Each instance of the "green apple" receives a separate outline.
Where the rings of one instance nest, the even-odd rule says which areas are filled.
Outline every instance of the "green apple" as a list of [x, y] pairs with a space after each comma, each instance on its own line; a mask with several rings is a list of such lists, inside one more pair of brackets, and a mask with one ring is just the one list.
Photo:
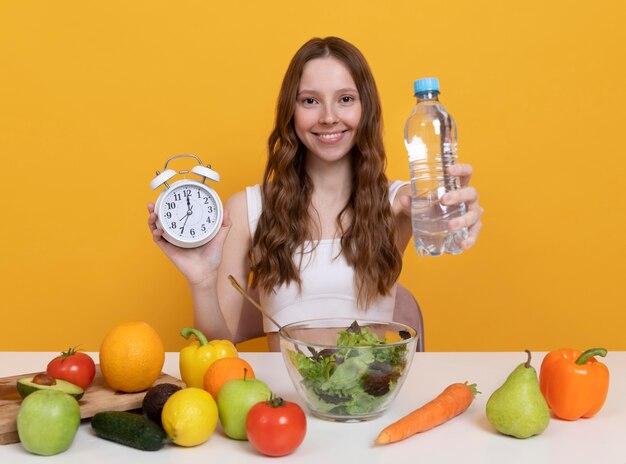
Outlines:
[[80, 424], [80, 407], [75, 398], [61, 391], [48, 389], [36, 391], [25, 398], [20, 406], [17, 417], [17, 429], [20, 440], [24, 448], [29, 452], [40, 455], [53, 455], [64, 451], [69, 448]]
[[218, 393], [217, 402], [221, 424], [226, 435], [232, 439], [247, 440], [246, 421], [249, 410], [256, 404], [260, 402], [269, 400], [271, 396], [271, 390], [265, 382], [257, 379], [235, 379], [227, 381], [222, 387]]

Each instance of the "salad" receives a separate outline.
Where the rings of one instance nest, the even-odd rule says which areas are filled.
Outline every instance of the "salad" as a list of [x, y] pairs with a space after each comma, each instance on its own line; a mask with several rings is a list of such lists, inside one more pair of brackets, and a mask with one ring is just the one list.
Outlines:
[[[367, 327], [360, 327], [355, 320], [349, 328], [339, 331], [336, 348], [322, 350], [318, 352], [309, 346], [310, 356], [298, 351], [289, 350], [289, 358], [302, 377], [301, 384], [313, 408], [320, 412], [345, 416], [362, 416], [379, 410], [386, 402], [397, 385], [397, 381], [406, 367], [407, 349], [405, 344], [385, 346], [386, 340], [380, 338]], [[404, 339], [409, 338], [408, 332], [400, 331], [399, 335]], [[375, 347], [371, 349], [363, 349], [358, 347]]]

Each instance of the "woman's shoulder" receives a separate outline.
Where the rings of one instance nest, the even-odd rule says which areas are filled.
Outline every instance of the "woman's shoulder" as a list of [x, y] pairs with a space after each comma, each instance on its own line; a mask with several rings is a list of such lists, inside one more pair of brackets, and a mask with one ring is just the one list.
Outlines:
[[252, 200], [258, 199], [260, 202], [261, 195], [260, 184], [255, 184], [257, 185], [247, 187], [243, 190], [237, 192], [230, 196], [227, 201], [227, 205], [237, 208], [243, 208], [248, 203]]
[[256, 226], [261, 210], [261, 192], [259, 184], [249, 187], [232, 195], [227, 201], [226, 206], [230, 213], [233, 224], [248, 224], [252, 234]]

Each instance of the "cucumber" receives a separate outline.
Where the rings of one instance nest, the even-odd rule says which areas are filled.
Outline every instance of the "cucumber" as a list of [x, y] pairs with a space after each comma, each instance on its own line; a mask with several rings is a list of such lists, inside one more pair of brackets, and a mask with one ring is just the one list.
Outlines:
[[92, 428], [97, 436], [112, 441], [141, 450], [150, 451], [155, 451], [161, 449], [168, 441], [167, 435], [161, 427], [142, 415], [120, 411], [107, 411], [97, 413], [93, 416], [91, 423]]
[[[69, 382], [59, 379], [54, 379], [51, 377], [40, 374], [33, 377], [27, 377], [18, 379], [16, 385], [19, 394], [23, 398], [36, 391], [41, 390], [57, 390], [68, 394], [76, 399], [77, 401], [81, 399], [85, 391], [80, 387]], [[54, 384], [47, 384], [37, 383], [38, 379], [46, 377]]]

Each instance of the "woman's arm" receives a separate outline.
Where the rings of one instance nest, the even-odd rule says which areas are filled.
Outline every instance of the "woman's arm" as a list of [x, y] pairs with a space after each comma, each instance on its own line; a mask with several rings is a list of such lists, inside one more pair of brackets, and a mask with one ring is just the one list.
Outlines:
[[232, 274], [246, 289], [249, 271], [248, 254], [251, 243], [251, 238], [248, 225], [245, 192], [241, 192], [231, 197], [225, 206], [225, 212], [222, 226], [216, 237], [207, 244], [197, 248], [187, 249], [176, 247], [163, 239], [161, 231], [156, 228], [156, 216], [153, 203], [148, 205], [149, 215], [149, 225], [152, 231], [154, 241], [187, 279], [192, 294], [194, 313], [194, 326], [202, 331], [210, 339], [229, 339], [236, 343], [255, 331], [250, 328], [250, 317], [244, 317], [244, 298], [231, 286], [227, 275]]
[[[248, 217], [246, 193], [242, 191], [234, 195], [228, 200], [226, 207], [231, 214], [232, 224], [230, 232], [224, 244], [222, 261], [218, 269], [217, 284], [217, 293], [220, 306], [235, 343], [253, 337], [263, 335], [262, 320], [257, 309], [251, 306], [244, 298], [232, 285], [228, 277], [231, 274], [244, 289], [248, 289], [248, 281], [250, 270], [249, 252], [252, 245], [252, 238], [248, 222]], [[195, 304], [194, 311], [196, 318], [201, 318], [205, 309]]]
[[396, 219], [398, 247], [401, 253], [404, 252], [412, 236], [411, 211], [411, 188], [410, 183], [401, 187], [398, 191], [392, 205], [392, 210]]

